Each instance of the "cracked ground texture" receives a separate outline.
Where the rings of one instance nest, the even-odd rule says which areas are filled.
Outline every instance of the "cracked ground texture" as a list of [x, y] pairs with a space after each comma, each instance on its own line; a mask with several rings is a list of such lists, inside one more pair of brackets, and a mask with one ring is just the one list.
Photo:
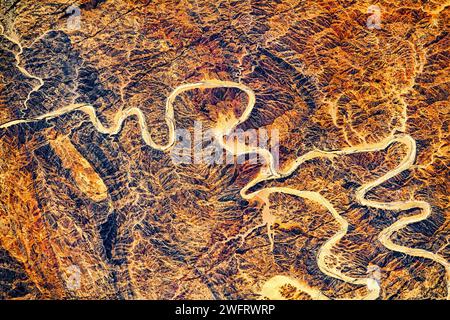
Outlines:
[[[450, 1], [332, 1], [169, 1], [132, 1], [0, 0], [0, 299], [448, 299], [450, 274], [449, 133]], [[253, 151], [263, 156], [263, 163], [205, 164], [176, 164], [171, 157], [173, 127], [193, 131], [195, 120], [214, 130], [220, 147], [228, 148], [222, 137], [232, 128], [279, 130], [279, 169], [269, 171], [272, 160], [262, 149]], [[381, 9], [380, 29], [367, 27], [369, 6], [376, 5]], [[69, 28], [67, 8], [74, 4], [80, 9], [80, 28]], [[170, 105], [173, 119], [165, 106]]]

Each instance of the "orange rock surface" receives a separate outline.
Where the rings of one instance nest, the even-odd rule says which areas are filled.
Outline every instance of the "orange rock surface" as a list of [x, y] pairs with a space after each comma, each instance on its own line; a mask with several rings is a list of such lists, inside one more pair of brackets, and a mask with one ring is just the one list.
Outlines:
[[[1, 0], [0, 13], [0, 299], [448, 299], [450, 275], [449, 140], [450, 2], [446, 1], [267, 1], [146, 1], [86, 0], [71, 4], [61, 0]], [[198, 123], [213, 136], [196, 143], [207, 147], [200, 159], [215, 150], [228, 150], [232, 163], [177, 163], [173, 157], [177, 152], [175, 130], [182, 129], [194, 138]], [[264, 145], [252, 149], [248, 141], [233, 142], [224, 138], [237, 129], [247, 132], [267, 132], [270, 141], [278, 140], [279, 160]], [[260, 161], [244, 160], [255, 153]], [[189, 156], [200, 156], [193, 146]]]

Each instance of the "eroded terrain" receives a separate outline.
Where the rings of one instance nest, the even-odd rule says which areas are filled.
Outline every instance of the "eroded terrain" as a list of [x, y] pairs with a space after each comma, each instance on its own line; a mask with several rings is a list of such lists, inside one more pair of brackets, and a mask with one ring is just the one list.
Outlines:
[[[1, 0], [0, 71], [0, 298], [7, 299], [103, 298], [110, 299], [449, 299], [450, 267], [449, 153], [449, 4], [444, 1], [278, 1], [53, 1]], [[214, 135], [200, 144], [215, 144], [235, 158], [257, 154], [261, 162], [207, 163], [176, 163], [173, 158], [178, 127], [192, 133], [199, 122]], [[262, 146], [256, 147], [226, 139], [235, 129], [277, 131], [279, 159]], [[381, 8], [380, 27], [369, 27], [372, 4]]]

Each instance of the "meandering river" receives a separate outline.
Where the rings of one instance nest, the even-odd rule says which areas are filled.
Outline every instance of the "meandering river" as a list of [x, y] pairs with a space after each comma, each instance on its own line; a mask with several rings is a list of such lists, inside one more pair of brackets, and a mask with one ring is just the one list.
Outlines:
[[[155, 143], [151, 137], [144, 115], [141, 109], [135, 107], [116, 112], [111, 127], [106, 127], [99, 119], [93, 106], [86, 104], [71, 104], [59, 109], [33, 118], [13, 120], [0, 125], [1, 130], [18, 124], [39, 121], [53, 118], [76, 111], [84, 112], [98, 131], [104, 134], [114, 135], [119, 133], [125, 119], [134, 115], [138, 120], [142, 137], [146, 144], [155, 149], [166, 151], [175, 144], [175, 122], [174, 101], [179, 94], [194, 89], [221, 88], [235, 88], [243, 91], [248, 97], [247, 105], [241, 116], [228, 119], [217, 124], [214, 130], [214, 135], [223, 148], [237, 156], [252, 153], [257, 153], [265, 159], [265, 167], [261, 170], [256, 178], [249, 182], [240, 192], [243, 199], [250, 200], [257, 199], [264, 202], [264, 222], [268, 227], [268, 235], [273, 246], [273, 237], [270, 233], [270, 225], [273, 220], [268, 208], [270, 204], [269, 195], [273, 193], [284, 193], [307, 199], [315, 202], [327, 209], [340, 225], [339, 231], [326, 241], [320, 249], [317, 256], [317, 263], [321, 271], [328, 276], [353, 284], [367, 287], [366, 293], [356, 298], [359, 299], [377, 299], [380, 294], [380, 286], [375, 280], [369, 277], [354, 278], [344, 273], [326, 261], [333, 256], [332, 249], [347, 233], [349, 224], [337, 211], [329, 201], [319, 193], [305, 190], [301, 190], [285, 187], [275, 187], [265, 188], [252, 192], [248, 191], [258, 183], [292, 175], [306, 161], [316, 158], [331, 158], [336, 156], [384, 150], [393, 143], [399, 143], [405, 145], [408, 153], [398, 166], [384, 175], [359, 187], [356, 192], [356, 201], [362, 205], [379, 209], [392, 210], [407, 210], [415, 208], [419, 209], [421, 213], [415, 215], [401, 218], [391, 225], [380, 232], [378, 239], [388, 249], [417, 257], [430, 259], [445, 267], [447, 284], [450, 278], [450, 263], [439, 254], [421, 249], [408, 247], [396, 244], [391, 239], [391, 235], [409, 224], [427, 219], [431, 212], [431, 207], [427, 202], [412, 200], [406, 201], [384, 202], [366, 199], [365, 196], [370, 190], [412, 166], [416, 156], [416, 144], [414, 139], [406, 134], [393, 135], [377, 143], [361, 145], [334, 151], [313, 150], [299, 157], [283, 170], [277, 170], [273, 156], [267, 149], [258, 147], [251, 147], [244, 144], [234, 145], [229, 145], [225, 138], [229, 134], [241, 123], [247, 120], [253, 110], [256, 98], [252, 89], [241, 83], [217, 80], [206, 80], [198, 82], [180, 85], [171, 92], [166, 101], [165, 108], [165, 121], [169, 130], [168, 142], [163, 145]], [[317, 299], [329, 299], [319, 290], [308, 286], [294, 277], [283, 275], [278, 275], [266, 281], [260, 294], [274, 298], [280, 298], [279, 289], [284, 284], [289, 284]], [[23, 73], [27, 72], [23, 68], [19, 68]], [[33, 89], [39, 89], [39, 85]]]

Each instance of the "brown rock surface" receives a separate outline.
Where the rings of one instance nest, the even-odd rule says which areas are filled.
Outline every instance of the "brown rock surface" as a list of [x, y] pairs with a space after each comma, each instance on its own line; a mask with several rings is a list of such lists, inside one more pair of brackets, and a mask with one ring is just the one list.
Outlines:
[[[259, 299], [263, 298], [322, 299], [447, 299], [450, 274], [449, 141], [450, 2], [442, 1], [228, 1], [115, 1], [78, 1], [79, 20], [64, 0], [1, 0], [0, 7], [0, 299]], [[199, 120], [204, 129], [214, 129], [221, 150], [227, 147], [218, 137], [228, 128], [268, 130], [279, 134], [280, 177], [267, 175], [268, 162], [178, 164], [173, 161], [172, 148], [153, 148], [143, 138], [143, 122], [156, 145], [171, 145], [171, 130], [167, 123], [166, 100], [182, 86], [202, 82], [206, 85], [177, 93], [173, 102], [174, 126], [193, 134]], [[110, 129], [132, 107], [144, 117], [127, 116], [116, 135], [99, 130], [101, 124]], [[370, 5], [380, 7], [380, 28], [367, 27]], [[92, 106], [97, 118], [90, 116], [86, 105]]]

